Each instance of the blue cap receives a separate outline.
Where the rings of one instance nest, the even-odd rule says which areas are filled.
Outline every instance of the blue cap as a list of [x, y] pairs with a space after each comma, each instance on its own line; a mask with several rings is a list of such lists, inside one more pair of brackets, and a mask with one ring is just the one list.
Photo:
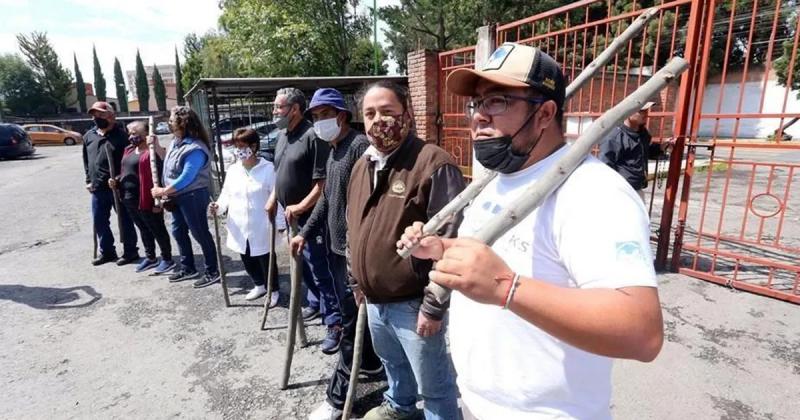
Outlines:
[[337, 89], [331, 88], [320, 88], [315, 91], [308, 108], [309, 113], [313, 109], [320, 106], [330, 106], [340, 111], [346, 112], [351, 116], [351, 111], [346, 106], [343, 95]]

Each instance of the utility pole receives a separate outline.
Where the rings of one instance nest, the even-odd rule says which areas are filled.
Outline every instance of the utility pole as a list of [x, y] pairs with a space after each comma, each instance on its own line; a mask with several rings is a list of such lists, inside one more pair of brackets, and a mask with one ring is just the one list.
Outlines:
[[377, 20], [378, 22], [377, 13], [377, 0], [373, 0], [373, 23], [374, 27], [373, 31], [374, 39], [374, 65], [373, 74], [378, 76], [378, 69], [380, 64], [379, 61], [379, 47], [377, 35]]

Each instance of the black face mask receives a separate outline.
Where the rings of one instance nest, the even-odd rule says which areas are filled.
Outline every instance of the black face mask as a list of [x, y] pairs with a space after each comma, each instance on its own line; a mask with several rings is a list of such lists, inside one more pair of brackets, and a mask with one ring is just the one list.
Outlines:
[[94, 122], [99, 129], [103, 129], [108, 128], [110, 124], [109, 123], [106, 119], [98, 118], [94, 118]]
[[543, 131], [529, 149], [524, 153], [520, 153], [513, 150], [512, 145], [513, 138], [525, 127], [536, 114], [541, 106], [528, 117], [523, 125], [512, 136], [506, 135], [473, 142], [473, 147], [476, 159], [481, 165], [490, 170], [506, 174], [517, 172], [528, 159], [531, 152], [538, 143], [543, 133]]

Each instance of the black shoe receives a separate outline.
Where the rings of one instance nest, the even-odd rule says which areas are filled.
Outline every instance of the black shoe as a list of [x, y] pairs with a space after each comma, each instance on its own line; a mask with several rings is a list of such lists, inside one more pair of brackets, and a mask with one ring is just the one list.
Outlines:
[[316, 318], [320, 317], [320, 313], [318, 309], [313, 308], [309, 307], [303, 307], [301, 311], [301, 314], [304, 321], [310, 321]]
[[360, 374], [373, 378], [386, 375], [384, 373], [384, 368], [382, 364], [378, 364], [377, 368], [361, 367], [360, 372]]
[[220, 273], [206, 273], [205, 275], [193, 283], [193, 288], [203, 288], [211, 285], [215, 283], [220, 281]]
[[179, 269], [172, 274], [168, 278], [170, 283], [173, 283], [182, 281], [195, 278], [199, 276], [199, 272], [195, 271], [187, 271], [183, 269]]
[[92, 265], [97, 266], [110, 262], [115, 261], [118, 259], [117, 255], [110, 255], [106, 256], [101, 254], [98, 258], [92, 260]]
[[126, 265], [134, 262], [142, 258], [138, 255], [133, 255], [131, 256], [124, 256], [118, 259], [116, 262], [117, 265], [120, 266]]
[[326, 336], [322, 342], [320, 346], [321, 351], [325, 354], [331, 355], [336, 353], [339, 349], [342, 336], [342, 330], [341, 326], [336, 325], [334, 326], [328, 326]]

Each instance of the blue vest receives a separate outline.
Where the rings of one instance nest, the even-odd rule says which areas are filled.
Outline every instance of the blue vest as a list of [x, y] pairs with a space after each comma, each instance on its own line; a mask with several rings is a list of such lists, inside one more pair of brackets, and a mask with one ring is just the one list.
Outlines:
[[187, 186], [178, 193], [178, 196], [198, 189], [210, 187], [210, 169], [211, 155], [206, 145], [200, 140], [187, 137], [182, 139], [173, 139], [168, 148], [164, 162], [163, 179], [163, 185], [167, 186], [172, 184], [179, 177], [182, 172], [185, 159], [188, 154], [195, 150], [202, 150], [206, 156], [205, 164], [198, 173], [196, 178]]

